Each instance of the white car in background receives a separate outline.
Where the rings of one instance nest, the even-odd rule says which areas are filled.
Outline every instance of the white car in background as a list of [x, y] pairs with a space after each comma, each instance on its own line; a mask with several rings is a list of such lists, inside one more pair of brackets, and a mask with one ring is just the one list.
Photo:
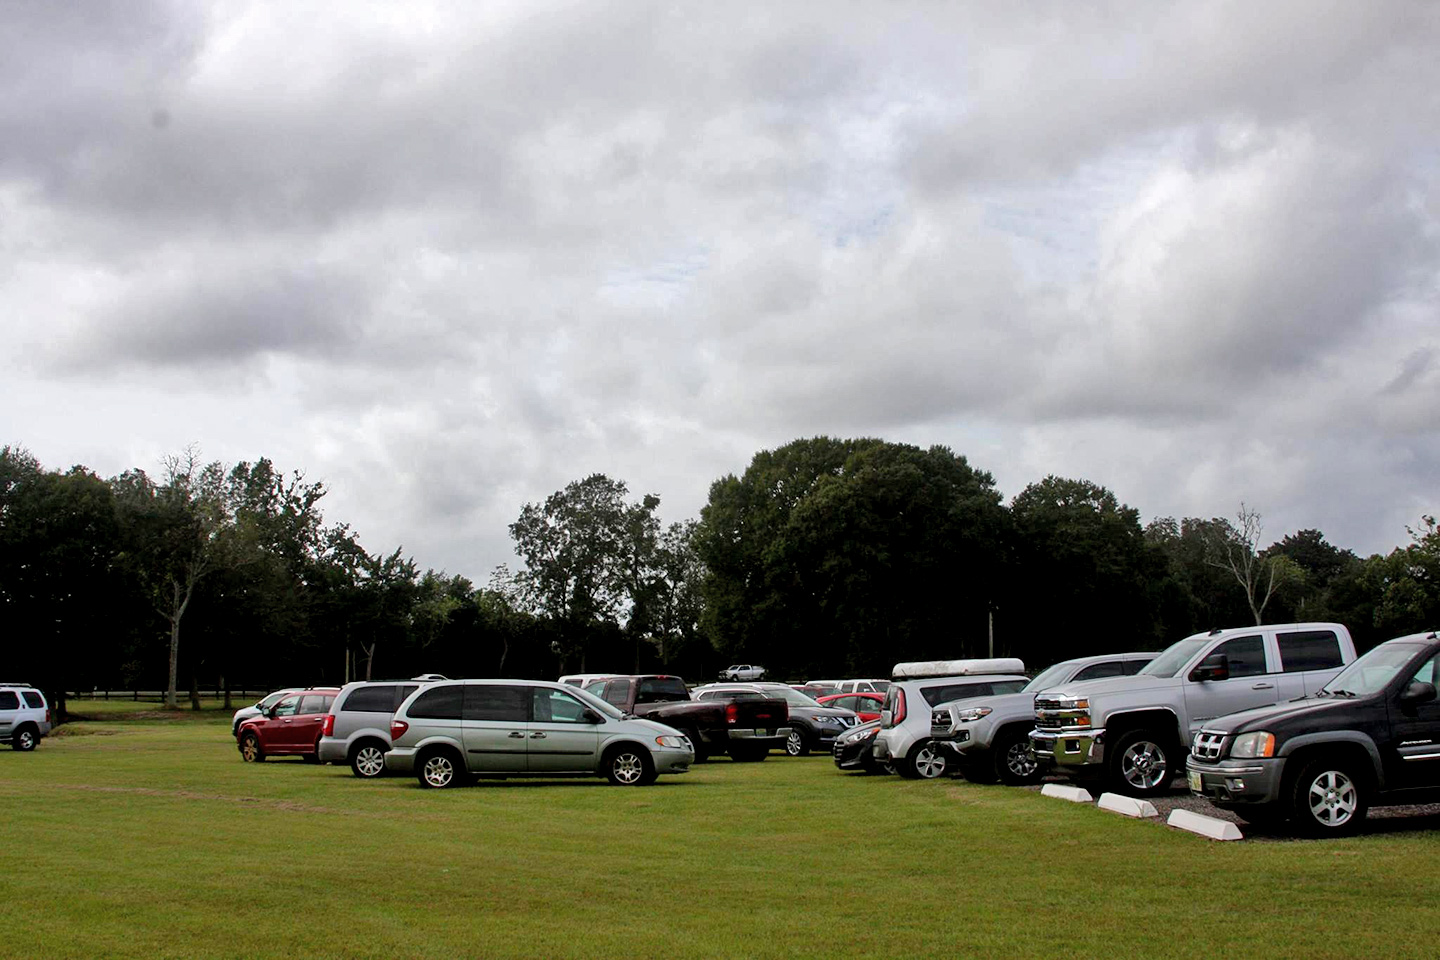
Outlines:
[[1014, 657], [964, 660], [915, 662], [896, 664], [881, 712], [881, 725], [872, 748], [875, 761], [892, 763], [897, 773], [908, 778], [932, 779], [944, 775], [951, 764], [932, 739], [932, 714], [939, 705], [954, 701], [1020, 692], [1029, 681], [1022, 661]]
[[287, 688], [276, 691], [270, 694], [253, 704], [235, 711], [232, 721], [232, 736], [238, 736], [239, 727], [244, 720], [259, 716], [287, 696], [308, 689], [300, 686], [300, 688]]
[[757, 681], [763, 679], [765, 672], [765, 668], [759, 665], [743, 664], [730, 665], [719, 673], [720, 679], [733, 682], [740, 682]]

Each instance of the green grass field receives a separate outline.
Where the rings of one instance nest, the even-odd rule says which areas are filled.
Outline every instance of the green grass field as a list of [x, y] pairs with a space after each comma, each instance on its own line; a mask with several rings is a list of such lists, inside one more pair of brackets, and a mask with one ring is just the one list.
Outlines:
[[116, 710], [101, 720], [72, 724], [28, 755], [0, 749], [0, 955], [59, 957], [811, 957], [827, 956], [1282, 957], [1434, 957], [1440, 948], [1440, 899], [1434, 895], [1440, 839], [1431, 822], [1345, 841], [1220, 843], [1008, 788], [843, 775], [824, 756], [736, 765], [722, 759], [647, 788], [616, 788], [596, 781], [506, 781], [447, 791], [421, 791], [411, 778], [361, 782], [342, 769], [282, 760], [243, 765], [219, 711], [176, 722]]

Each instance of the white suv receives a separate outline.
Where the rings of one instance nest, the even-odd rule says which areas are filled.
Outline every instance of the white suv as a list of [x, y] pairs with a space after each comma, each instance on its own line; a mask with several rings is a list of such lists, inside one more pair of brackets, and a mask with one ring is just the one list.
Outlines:
[[13, 749], [20, 751], [32, 751], [44, 736], [48, 735], [51, 729], [51, 715], [43, 693], [29, 684], [15, 683], [0, 683], [0, 741], [9, 741]]
[[896, 664], [881, 712], [881, 726], [872, 748], [875, 761], [892, 763], [897, 773], [904, 777], [929, 779], [944, 776], [949, 765], [945, 754], [932, 741], [932, 711], [942, 704], [958, 700], [1019, 692], [1028, 682], [1022, 661], [1014, 658], [982, 659], [904, 663]]

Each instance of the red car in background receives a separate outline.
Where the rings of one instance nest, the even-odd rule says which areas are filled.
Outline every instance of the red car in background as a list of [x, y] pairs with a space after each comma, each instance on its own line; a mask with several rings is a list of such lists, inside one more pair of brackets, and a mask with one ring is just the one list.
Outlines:
[[239, 751], [246, 762], [261, 762], [268, 756], [298, 755], [308, 762], [318, 762], [318, 745], [322, 735], [322, 725], [340, 688], [333, 687], [309, 689], [290, 694], [275, 703], [267, 712], [242, 722], [237, 733]]
[[818, 697], [817, 702], [828, 707], [849, 709], [855, 712], [862, 723], [879, 719], [882, 705], [886, 696], [881, 693], [864, 692], [860, 693], [836, 694]]

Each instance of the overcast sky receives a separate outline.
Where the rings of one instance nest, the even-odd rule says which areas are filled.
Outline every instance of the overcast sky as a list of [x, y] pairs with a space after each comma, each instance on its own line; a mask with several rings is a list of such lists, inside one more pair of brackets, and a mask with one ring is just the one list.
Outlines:
[[245, 3], [0, 1], [0, 442], [24, 445], [51, 469], [82, 462], [106, 477], [197, 443], [205, 460], [270, 459], [327, 484], [326, 519], [351, 523], [372, 553], [400, 545], [421, 564], [477, 580], [513, 556], [507, 528], [523, 506], [595, 471], [659, 496], [665, 522], [697, 516], [713, 479], [744, 470], [755, 452], [816, 434], [947, 445], [993, 475], [1007, 500], [1047, 473], [1104, 483], [1143, 517], [1234, 515], [1242, 501], [1263, 513], [1266, 542], [1307, 527], [1363, 554], [1405, 544], [1422, 514], [1440, 511], [1440, 4], [1377, 2], [945, 4], [933, 3]]

